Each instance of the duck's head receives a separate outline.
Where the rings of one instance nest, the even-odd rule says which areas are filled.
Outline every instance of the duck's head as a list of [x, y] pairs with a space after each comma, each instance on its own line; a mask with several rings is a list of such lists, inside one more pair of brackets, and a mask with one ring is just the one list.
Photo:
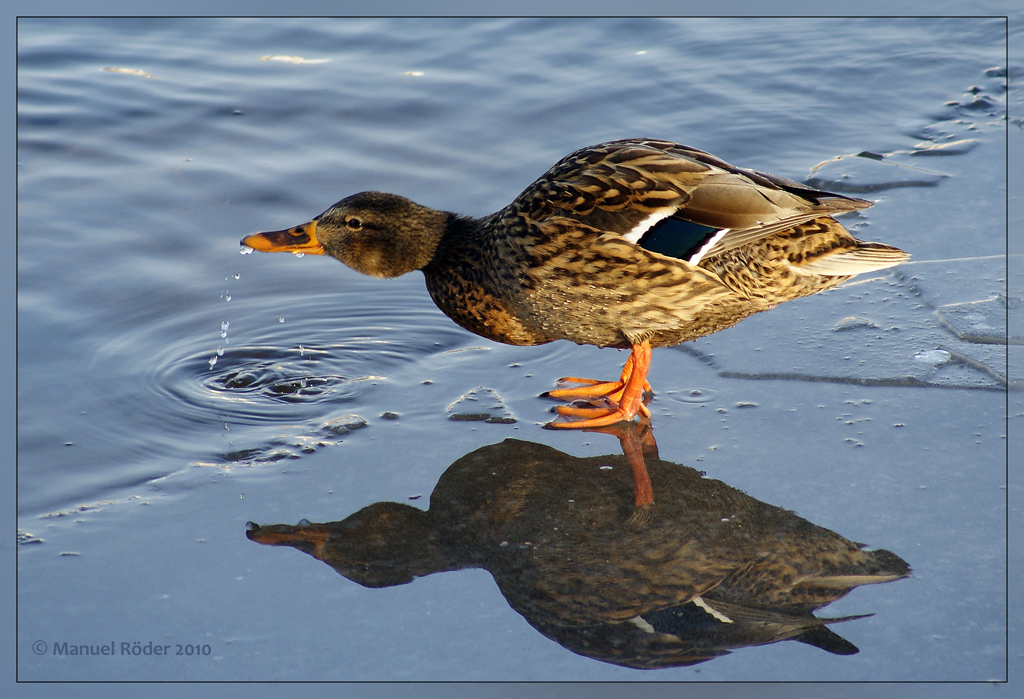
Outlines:
[[375, 192], [362, 192], [343, 199], [309, 222], [288, 229], [254, 234], [242, 239], [242, 244], [259, 251], [300, 253], [332, 256], [358, 272], [377, 277], [395, 277], [423, 267], [429, 263], [444, 232], [450, 214], [425, 207], [397, 195]]

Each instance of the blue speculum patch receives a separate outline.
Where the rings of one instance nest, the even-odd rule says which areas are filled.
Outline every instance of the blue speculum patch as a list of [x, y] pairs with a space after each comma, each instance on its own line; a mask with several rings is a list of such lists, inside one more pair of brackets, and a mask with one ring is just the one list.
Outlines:
[[675, 218], [667, 218], [655, 225], [638, 241], [638, 245], [649, 251], [680, 259], [689, 260], [709, 241], [718, 233], [719, 229]]

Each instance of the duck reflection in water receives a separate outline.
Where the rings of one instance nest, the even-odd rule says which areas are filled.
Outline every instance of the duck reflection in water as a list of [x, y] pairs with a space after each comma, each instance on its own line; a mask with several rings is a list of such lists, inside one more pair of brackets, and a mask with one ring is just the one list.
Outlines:
[[290, 545], [325, 562], [346, 578], [370, 588], [407, 584], [418, 576], [469, 568], [489, 570], [510, 606], [542, 634], [578, 654], [621, 666], [648, 669], [690, 665], [730, 653], [731, 649], [793, 639], [836, 654], [853, 654], [859, 650], [825, 625], [869, 615], [819, 620], [812, 614], [860, 585], [893, 581], [910, 575], [908, 563], [886, 550], [869, 550], [780, 508], [762, 502], [690, 468], [659, 459], [645, 426], [623, 425], [623, 449], [643, 447], [650, 479], [656, 484], [657, 502], [641, 504], [641, 485], [629, 456], [574, 457], [544, 445], [511, 439], [473, 451], [452, 464], [441, 477], [430, 498], [429, 511], [393, 502], [377, 502], [338, 522], [264, 526], [248, 523], [248, 539], [265, 545]]

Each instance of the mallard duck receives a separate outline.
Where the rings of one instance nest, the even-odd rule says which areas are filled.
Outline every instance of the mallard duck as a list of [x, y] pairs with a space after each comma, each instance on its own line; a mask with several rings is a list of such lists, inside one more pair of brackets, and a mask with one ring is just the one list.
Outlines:
[[817, 618], [812, 614], [859, 586], [894, 581], [910, 575], [908, 563], [886, 549], [871, 550], [781, 508], [760, 501], [684, 465], [648, 456], [648, 469], [660, 495], [649, 517], [636, 518], [630, 458], [616, 454], [580, 458], [541, 444], [510, 439], [469, 452], [447, 468], [430, 494], [428, 511], [397, 502], [376, 502], [335, 522], [246, 526], [248, 539], [262, 544], [292, 546], [314, 557], [360, 585], [377, 588], [410, 583], [418, 576], [477, 567], [489, 571], [509, 604], [537, 630], [576, 653], [630, 667], [649, 668], [693, 664], [741, 647], [793, 638], [836, 653], [856, 653], [856, 648], [829, 631], [824, 625], [859, 617]]
[[584, 344], [632, 350], [619, 379], [608, 383], [571, 377], [562, 380], [582, 385], [547, 393], [562, 400], [590, 399], [591, 407], [558, 406], [558, 413], [577, 419], [551, 423], [556, 427], [593, 428], [649, 414], [642, 402], [653, 347], [674, 345], [730, 327], [746, 317], [786, 301], [830, 288], [857, 274], [897, 265], [910, 257], [897, 247], [855, 240], [832, 216], [870, 207], [872, 202], [817, 190], [787, 179], [733, 166], [704, 151], [664, 140], [626, 139], [584, 148], [563, 158], [504, 209], [480, 219], [434, 210], [393, 194], [362, 192], [343, 199], [312, 220], [290, 229], [249, 235], [240, 242], [255, 250], [329, 255], [362, 273], [386, 279], [421, 269], [431, 298], [442, 311], [462, 327], [491, 340], [514, 345], [535, 345], [562, 339]]

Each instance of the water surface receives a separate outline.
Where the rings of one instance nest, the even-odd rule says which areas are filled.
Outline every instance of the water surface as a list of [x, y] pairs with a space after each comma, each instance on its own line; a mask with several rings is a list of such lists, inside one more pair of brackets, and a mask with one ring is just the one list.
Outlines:
[[[696, 20], [418, 19], [31, 19], [18, 23], [19, 679], [309, 679], [990, 680], [1005, 677], [1005, 346], [978, 337], [1022, 339], [1019, 327], [996, 327], [1006, 308], [1005, 168], [1006, 109], [1005, 24], [987, 19]], [[513, 436], [581, 458], [615, 453], [619, 443], [607, 435], [542, 431], [551, 404], [536, 397], [563, 374], [614, 376], [625, 355], [561, 342], [529, 349], [497, 345], [457, 328], [431, 304], [418, 273], [387, 282], [360, 277], [331, 259], [238, 254], [242, 235], [301, 223], [353, 191], [380, 188], [441, 209], [482, 216], [502, 207], [560, 157], [582, 146], [636, 135], [678, 140], [744, 166], [859, 193], [878, 203], [847, 222], [858, 236], [899, 246], [914, 255], [912, 263], [750, 319], [735, 328], [653, 357], [654, 429], [661, 455], [854, 541], [894, 552], [913, 567], [911, 578], [855, 590], [823, 611], [833, 616], [875, 614], [835, 628], [861, 651], [844, 657], [792, 642], [749, 648], [691, 667], [642, 672], [575, 655], [537, 632], [507, 604], [488, 572], [477, 569], [440, 573], [384, 589], [363, 588], [297, 552], [259, 547], [245, 538], [245, 523], [337, 522], [375, 502], [396, 501], [423, 507], [442, 473], [460, 457]], [[67, 657], [32, 653], [35, 640], [96, 645], [112, 641], [210, 645], [201, 657]], [[450, 420], [475, 398], [515, 423]]]

